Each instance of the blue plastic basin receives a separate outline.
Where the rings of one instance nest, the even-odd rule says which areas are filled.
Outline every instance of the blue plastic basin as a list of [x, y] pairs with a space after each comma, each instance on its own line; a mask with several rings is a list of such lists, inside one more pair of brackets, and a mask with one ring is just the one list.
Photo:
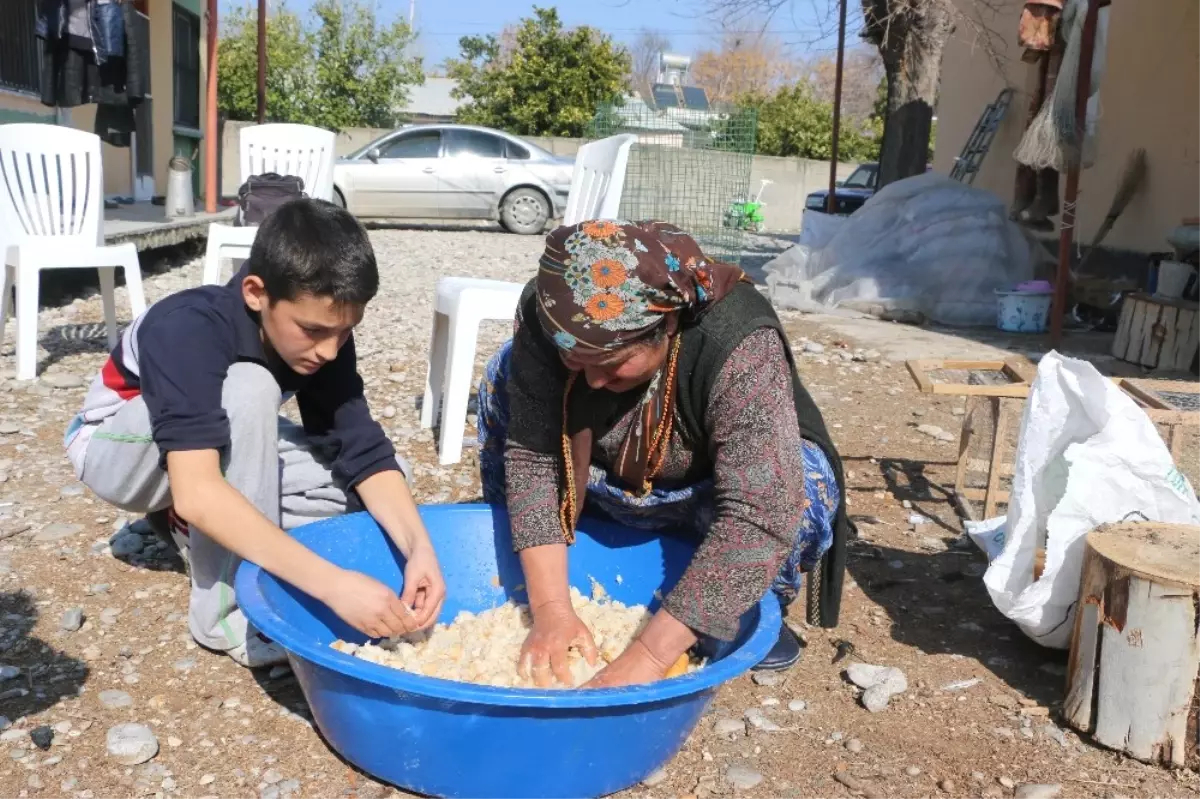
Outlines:
[[[678, 752], [720, 685], [761, 661], [776, 639], [781, 619], [777, 602], [771, 597], [746, 613], [738, 638], [713, 662], [699, 672], [645, 686], [594, 690], [535, 690], [487, 687], [430, 678], [380, 666], [333, 650], [328, 645], [337, 638], [358, 643], [366, 640], [323, 605], [246, 561], [235, 579], [238, 600], [247, 617], [265, 634], [284, 647], [323, 736], [338, 753], [377, 778], [417, 793], [448, 797], [594, 797], [614, 792], [639, 782]], [[439, 505], [420, 508], [439, 557], [449, 594], [439, 620], [449, 623], [462, 610], [480, 612], [512, 598], [526, 602], [518, 559], [511, 551], [506, 513], [485, 505]], [[570, 556], [569, 582], [587, 595], [595, 578], [616, 601], [657, 607], [656, 590], [664, 594], [680, 577], [693, 551], [687, 543], [584, 518]], [[292, 532], [303, 545], [337, 565], [367, 573], [399, 591], [402, 584], [402, 557], [368, 514], [356, 514], [306, 525]]]

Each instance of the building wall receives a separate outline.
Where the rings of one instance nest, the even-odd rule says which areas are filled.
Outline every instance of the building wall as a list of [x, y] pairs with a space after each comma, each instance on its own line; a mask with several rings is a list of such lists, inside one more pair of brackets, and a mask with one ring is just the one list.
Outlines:
[[[1083, 171], [1080, 184], [1078, 239], [1089, 241], [1102, 222], [1116, 190], [1129, 153], [1139, 146], [1147, 151], [1148, 176], [1141, 192], [1128, 206], [1105, 241], [1108, 247], [1145, 251], [1168, 250], [1164, 236], [1183, 219], [1200, 213], [1200, 26], [1200, 6], [1193, 0], [1156, 0], [1152, 10], [1139, 3], [1115, 2], [1111, 5], [1105, 70], [1100, 85], [1100, 111], [1095, 165]], [[1024, 131], [1036, 67], [1021, 61], [1016, 34], [1022, 0], [1002, 0], [994, 5], [999, 10], [978, 20], [998, 34], [987, 48], [975, 25], [960, 24], [945, 53], [938, 109], [938, 144], [934, 169], [947, 173], [986, 106], [1005, 85], [1015, 88], [1015, 97], [973, 185], [993, 191], [1007, 202], [1012, 201], [1016, 167], [1012, 155]]]

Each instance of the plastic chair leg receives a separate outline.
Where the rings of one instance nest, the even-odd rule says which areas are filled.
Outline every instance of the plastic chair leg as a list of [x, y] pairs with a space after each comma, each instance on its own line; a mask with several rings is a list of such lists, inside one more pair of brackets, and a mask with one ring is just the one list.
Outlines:
[[471, 388], [479, 321], [476, 317], [460, 315], [453, 321], [449, 343], [450, 349], [443, 395], [439, 453], [440, 465], [456, 464], [461, 458], [464, 431]]
[[442, 413], [446, 372], [447, 349], [450, 327], [450, 320], [446, 315], [435, 311], [433, 316], [426, 384], [421, 410], [420, 425], [423, 429], [432, 429]]
[[131, 317], [135, 319], [145, 311], [146, 303], [138, 255], [135, 245], [130, 244], [126, 250], [120, 254], [131, 311]]
[[115, 348], [118, 340], [115, 295], [115, 267], [98, 267], [101, 296], [106, 326], [109, 350]]
[[0, 275], [0, 308], [0, 340], [2, 340], [7, 321], [13, 312], [13, 295], [16, 281], [15, 279], [16, 271], [14, 266], [3, 264], [3, 269]]
[[39, 295], [39, 274], [36, 266], [18, 265], [16, 269], [16, 309], [17, 331], [16, 347], [17, 353], [17, 380], [31, 380], [36, 378], [37, 360]]
[[223, 238], [222, 234], [224, 226], [219, 226], [215, 224], [210, 224], [206, 244], [206, 251], [202, 279], [202, 285], [219, 285], [221, 265], [221, 255], [220, 251], [223, 243]]

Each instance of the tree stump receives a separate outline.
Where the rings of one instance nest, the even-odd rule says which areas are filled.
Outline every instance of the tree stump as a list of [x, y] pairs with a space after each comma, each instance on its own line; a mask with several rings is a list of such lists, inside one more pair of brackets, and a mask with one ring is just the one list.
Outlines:
[[1141, 761], [1177, 767], [1200, 765], [1200, 581], [1200, 526], [1132, 521], [1103, 526], [1087, 535], [1079, 599], [1069, 661], [1067, 698], [1064, 707], [1065, 720], [1078, 731], [1092, 735], [1095, 742]]

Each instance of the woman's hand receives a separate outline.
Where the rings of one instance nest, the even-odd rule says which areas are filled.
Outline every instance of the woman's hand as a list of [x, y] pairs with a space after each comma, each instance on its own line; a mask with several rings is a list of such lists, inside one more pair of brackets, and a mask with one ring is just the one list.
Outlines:
[[598, 654], [592, 634], [583, 622], [579, 619], [569, 601], [550, 601], [533, 608], [533, 627], [523, 645], [517, 670], [523, 677], [533, 680], [538, 687], [549, 687], [555, 679], [568, 687], [574, 683], [568, 664], [568, 649], [575, 647], [590, 665], [596, 665]]
[[587, 688], [610, 688], [654, 682], [663, 679], [672, 664], [661, 662], [640, 639], [635, 639], [625, 651], [582, 687]]

